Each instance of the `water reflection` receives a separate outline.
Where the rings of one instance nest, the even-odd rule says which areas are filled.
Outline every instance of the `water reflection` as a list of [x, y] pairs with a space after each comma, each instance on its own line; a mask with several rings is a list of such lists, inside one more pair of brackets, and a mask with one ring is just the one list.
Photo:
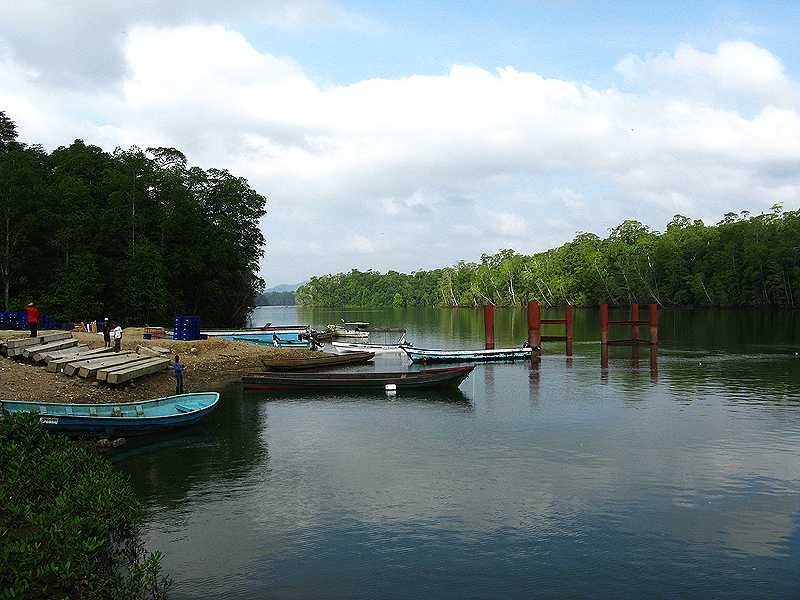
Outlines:
[[[434, 394], [277, 396], [226, 391], [221, 408], [201, 428], [126, 451], [119, 459], [147, 499], [150, 543], [166, 552], [165, 565], [177, 580], [176, 598], [347, 597], [467, 598], [502, 597], [796, 597], [800, 581], [800, 362], [788, 353], [785, 332], [771, 330], [748, 352], [735, 351], [740, 342], [714, 330], [708, 348], [687, 328], [709, 326], [698, 315], [663, 315], [660, 348], [614, 347], [606, 356], [593, 334], [593, 314], [575, 310], [575, 353], [571, 361], [555, 349], [529, 361], [478, 366], [457, 393]], [[346, 315], [388, 326], [406, 325], [427, 346], [474, 347], [482, 341], [482, 317], [478, 311], [409, 312], [392, 310]], [[496, 311], [498, 345], [514, 337], [526, 319]], [[389, 370], [407, 367], [401, 357], [384, 357], [371, 368]], [[716, 316], [710, 321], [746, 333], [752, 326]], [[301, 319], [295, 311], [268, 319], [279, 324]], [[796, 319], [784, 322], [797, 335]]]

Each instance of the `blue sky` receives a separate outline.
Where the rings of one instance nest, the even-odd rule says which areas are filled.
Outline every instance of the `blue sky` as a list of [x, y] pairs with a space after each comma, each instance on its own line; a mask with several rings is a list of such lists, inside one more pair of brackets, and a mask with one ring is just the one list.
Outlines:
[[23, 139], [53, 148], [79, 137], [110, 150], [117, 146], [175, 146], [201, 167], [223, 167], [245, 177], [270, 200], [262, 226], [269, 242], [261, 273], [270, 285], [303, 280], [311, 275], [360, 268], [412, 270], [442, 266], [506, 247], [529, 253], [562, 243], [581, 230], [603, 234], [627, 217], [661, 229], [676, 212], [714, 223], [728, 210], [760, 212], [779, 202], [789, 209], [800, 207], [800, 98], [797, 33], [800, 29], [800, 2], [593, 2], [558, 0], [491, 2], [386, 3], [325, 0], [172, 0], [88, 0], [75, 4], [30, 0], [24, 3], [3, 2], [0, 26], [0, 106], [18, 123]]
[[371, 77], [398, 78], [413, 73], [438, 74], [455, 64], [473, 64], [489, 69], [509, 65], [551, 77], [565, 78], [600, 85], [613, 83], [613, 66], [627, 53], [645, 54], [669, 51], [682, 41], [708, 50], [729, 39], [748, 39], [778, 54], [792, 72], [797, 68], [797, 32], [800, 27], [800, 2], [733, 2], [635, 1], [598, 2], [571, 0], [494, 1], [490, 2], [346, 2], [346, 9], [364, 17], [368, 24], [363, 29], [346, 31], [329, 28], [271, 29], [250, 25], [245, 28], [261, 50], [289, 56], [303, 64], [317, 80], [350, 83]]

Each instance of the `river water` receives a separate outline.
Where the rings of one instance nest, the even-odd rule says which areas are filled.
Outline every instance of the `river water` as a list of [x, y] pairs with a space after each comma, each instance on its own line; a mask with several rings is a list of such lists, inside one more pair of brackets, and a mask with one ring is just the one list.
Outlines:
[[[597, 310], [576, 310], [574, 358], [564, 358], [563, 343], [547, 343], [539, 366], [526, 362], [481, 365], [454, 392], [434, 394], [273, 396], [227, 387], [217, 411], [196, 427], [154, 440], [138, 440], [115, 458], [145, 500], [148, 545], [165, 553], [164, 568], [175, 580], [172, 598], [736, 598], [800, 598], [800, 357], [800, 313], [729, 311], [663, 312], [655, 365], [644, 347], [637, 358], [630, 348], [612, 348], [607, 370], [601, 370]], [[343, 318], [409, 329], [408, 338], [419, 347], [482, 347], [482, 312], [466, 309], [327, 311], [287, 307], [257, 309], [254, 323], [325, 325]], [[496, 346], [517, 345], [526, 337], [525, 312], [497, 309]], [[374, 370], [410, 369], [404, 357], [376, 358]]]

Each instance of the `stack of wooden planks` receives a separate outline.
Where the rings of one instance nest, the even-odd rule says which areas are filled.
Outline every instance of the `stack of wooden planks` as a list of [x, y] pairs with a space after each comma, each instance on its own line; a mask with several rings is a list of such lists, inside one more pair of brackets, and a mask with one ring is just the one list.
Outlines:
[[68, 376], [78, 376], [86, 378], [95, 378], [113, 385], [122, 383], [166, 369], [170, 360], [164, 355], [170, 351], [160, 347], [156, 350], [144, 346], [137, 348], [137, 351], [115, 352], [110, 348], [91, 349], [74, 338], [71, 332], [48, 333], [32, 338], [19, 331], [0, 332], [0, 351], [10, 357], [21, 357], [44, 363], [49, 372], [61, 372]]

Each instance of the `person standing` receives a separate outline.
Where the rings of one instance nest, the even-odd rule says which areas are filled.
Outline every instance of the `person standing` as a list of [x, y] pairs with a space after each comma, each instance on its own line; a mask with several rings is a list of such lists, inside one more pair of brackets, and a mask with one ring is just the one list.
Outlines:
[[111, 348], [111, 323], [108, 318], [105, 318], [103, 326], [104, 348]]
[[114, 352], [119, 352], [121, 347], [122, 331], [122, 327], [118, 324], [111, 330], [111, 336], [114, 340]]
[[183, 377], [183, 368], [180, 362], [179, 356], [175, 355], [174, 365], [174, 369], [176, 381], [176, 394], [184, 394]]
[[26, 306], [25, 311], [27, 314], [28, 325], [30, 330], [30, 337], [37, 337], [39, 316], [39, 309], [31, 302]]

